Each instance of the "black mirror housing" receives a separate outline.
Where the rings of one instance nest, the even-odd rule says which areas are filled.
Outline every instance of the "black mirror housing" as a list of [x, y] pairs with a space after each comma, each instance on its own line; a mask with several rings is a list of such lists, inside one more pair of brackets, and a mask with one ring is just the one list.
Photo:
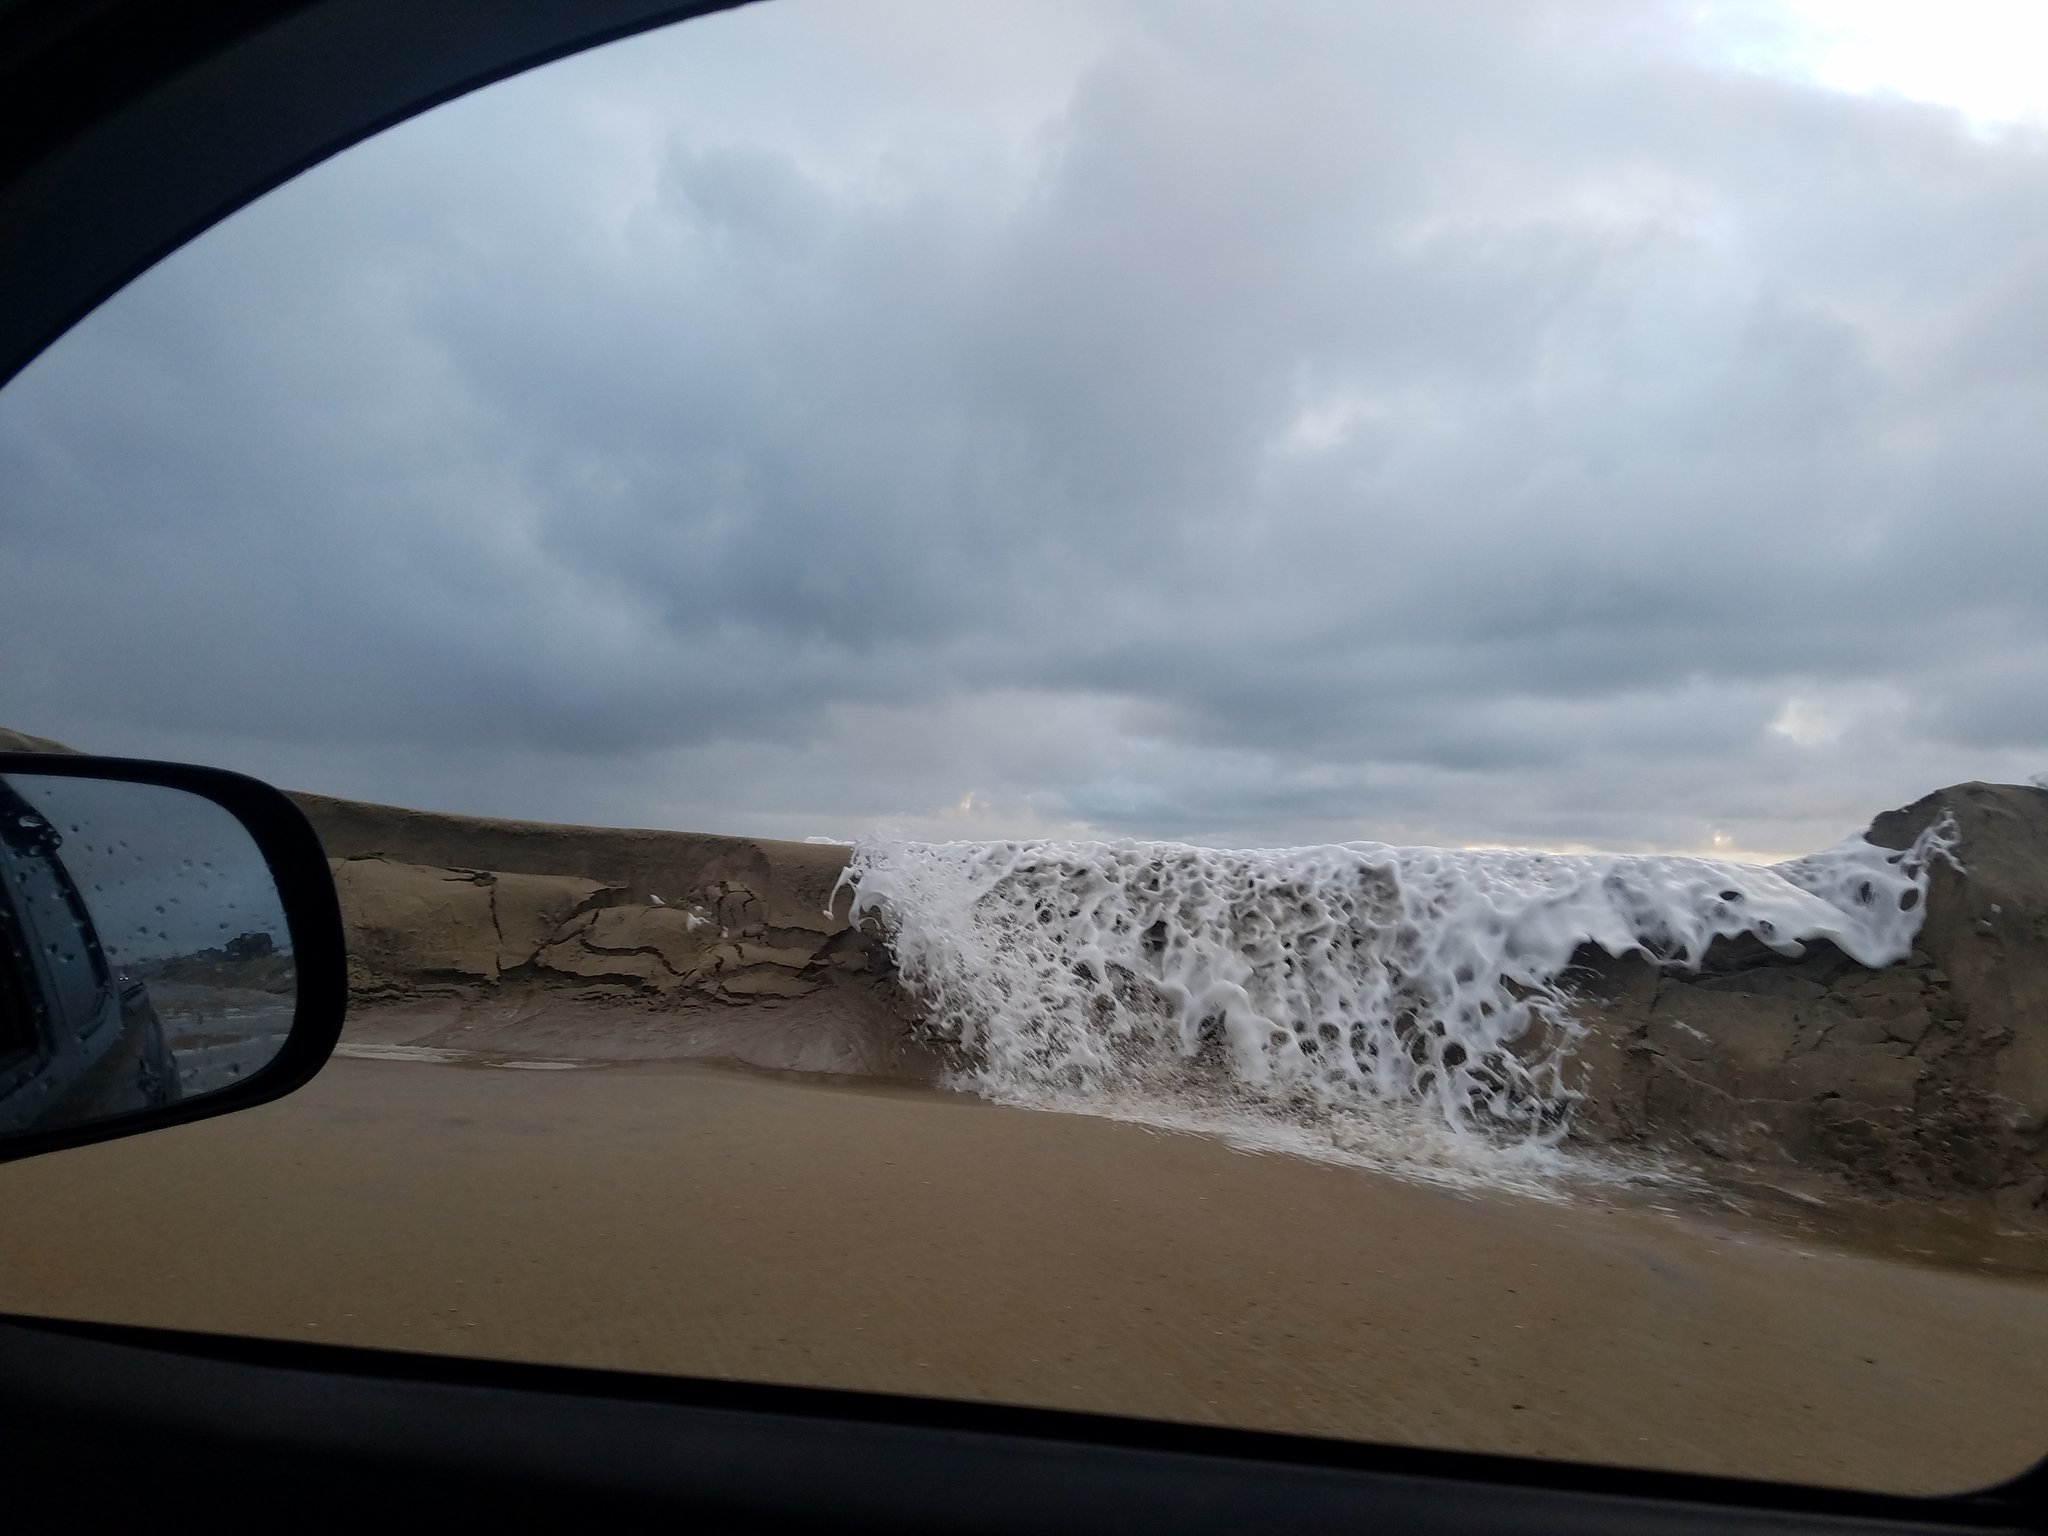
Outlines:
[[[309, 1082], [332, 1053], [346, 1015], [347, 981], [342, 919], [323, 845], [303, 812], [282, 792], [253, 778], [216, 768], [86, 755], [0, 752], [0, 1162], [237, 1111], [280, 1098]], [[231, 842], [237, 868], [203, 854]]]

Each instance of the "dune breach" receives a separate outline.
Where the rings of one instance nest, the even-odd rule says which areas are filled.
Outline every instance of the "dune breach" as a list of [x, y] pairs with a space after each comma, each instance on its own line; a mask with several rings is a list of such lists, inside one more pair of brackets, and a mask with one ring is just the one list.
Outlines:
[[[348, 925], [353, 1046], [579, 1060], [718, 1060], [771, 1069], [944, 1083], [1002, 1101], [1223, 1133], [1254, 1144], [1393, 1166], [1448, 1127], [1457, 1152], [1575, 1150], [1661, 1157], [1714, 1184], [1804, 1176], [1862, 1195], [1980, 1208], [2001, 1221], [2048, 1222], [2048, 788], [1967, 782], [1882, 815], [1837, 849], [1769, 869], [1689, 859], [1480, 854], [1364, 845], [1234, 854], [1167, 844], [826, 844], [476, 818], [296, 794], [327, 846]], [[57, 742], [6, 732], [0, 745], [63, 752]]]
[[[1877, 818], [1866, 834], [1872, 850], [1920, 851], [1883, 897], [1894, 920], [1924, 899], [1918, 922], [1885, 930], [1878, 950], [1813, 918], [1797, 936], [1733, 917], [1659, 946], [1611, 932], [1564, 945], [1546, 974], [1508, 972], [1497, 985], [1531, 1005], [1497, 1060], [1541, 1065], [1553, 1138], [1566, 1146], [1675, 1156], [1710, 1178], [1803, 1171], [1886, 1196], [1987, 1203], [2008, 1217], [2039, 1217], [2048, 1188], [2048, 791], [1966, 783]], [[847, 883], [849, 848], [659, 831], [567, 827], [423, 813], [302, 794], [332, 857], [349, 925], [356, 1038], [387, 1043], [638, 1059], [716, 1058], [768, 1067], [987, 1085], [985, 1043], [963, 1029], [958, 1000], [930, 986], [932, 931], [912, 902]], [[1105, 997], [1136, 970], [1091, 941], [1085, 952], [1040, 946], [1037, 956], [1079, 966]], [[1217, 919], [1252, 954], [1275, 933], [1270, 917], [1251, 935], [1243, 901]], [[1441, 1070], [1447, 1036], [1424, 1023], [1415, 1059]], [[961, 895], [962, 909], [1000, 904], [989, 876]], [[1078, 857], [1069, 849], [1008, 845], [1038, 859]], [[1168, 948], [1157, 927], [1132, 955]], [[1216, 1046], [1188, 1030], [1185, 1058]], [[1653, 861], [1614, 860], [1634, 879]], [[870, 873], [893, 854], [861, 851]], [[1196, 861], [1247, 857], [1185, 850]], [[908, 977], [897, 960], [918, 945]]]

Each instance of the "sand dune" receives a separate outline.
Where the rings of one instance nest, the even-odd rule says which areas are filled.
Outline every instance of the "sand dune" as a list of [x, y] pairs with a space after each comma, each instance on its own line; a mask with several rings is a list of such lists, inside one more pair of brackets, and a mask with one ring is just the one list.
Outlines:
[[[1981, 1204], [2009, 1220], [2048, 1220], [2048, 791], [2029, 786], [1960, 785], [1876, 820], [1873, 839], [1899, 848], [1941, 814], [1956, 816], [1968, 875], [1935, 865], [1922, 939], [1906, 962], [1872, 971], [1821, 942], [1793, 961], [1754, 944], [1716, 944], [1698, 973], [1674, 972], [1584, 949], [1572, 977], [1590, 1034], [1574, 1048], [1567, 1079], [1582, 1096], [1572, 1126], [1577, 1143], [1675, 1156], [1712, 1181], [1798, 1176], [1861, 1198]], [[439, 815], [301, 795], [332, 855], [349, 923], [357, 1038], [426, 1045], [737, 1061], [761, 1066], [929, 1078], [937, 1066], [918, 1029], [918, 1008], [895, 984], [886, 943], [826, 912], [846, 851], [837, 847], [669, 832], [568, 827]]]

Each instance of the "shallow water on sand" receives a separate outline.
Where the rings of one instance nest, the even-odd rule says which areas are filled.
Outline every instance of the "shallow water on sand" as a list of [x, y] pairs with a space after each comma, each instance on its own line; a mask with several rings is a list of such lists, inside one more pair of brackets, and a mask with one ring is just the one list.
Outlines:
[[419, 1060], [338, 1059], [301, 1093], [260, 1110], [0, 1168], [0, 1200], [17, 1240], [0, 1282], [6, 1310], [542, 1361], [1027, 1403], [1375, 1440], [1910, 1491], [1952, 1491], [2016, 1474], [2048, 1443], [2048, 1287], [2031, 1280], [1879, 1259], [1723, 1210], [1463, 1193], [1096, 1118], [1016, 1111], [914, 1086], [852, 1088], [681, 1063], [538, 1071]]

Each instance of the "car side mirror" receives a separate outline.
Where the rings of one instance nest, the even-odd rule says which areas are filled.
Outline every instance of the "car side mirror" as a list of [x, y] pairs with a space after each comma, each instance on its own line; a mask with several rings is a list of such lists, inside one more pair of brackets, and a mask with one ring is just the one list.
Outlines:
[[0, 1162], [225, 1113], [279, 1098], [310, 1080], [331, 1053], [346, 1011], [346, 971], [340, 911], [323, 847], [303, 813], [281, 791], [227, 770], [88, 756], [0, 753]]

